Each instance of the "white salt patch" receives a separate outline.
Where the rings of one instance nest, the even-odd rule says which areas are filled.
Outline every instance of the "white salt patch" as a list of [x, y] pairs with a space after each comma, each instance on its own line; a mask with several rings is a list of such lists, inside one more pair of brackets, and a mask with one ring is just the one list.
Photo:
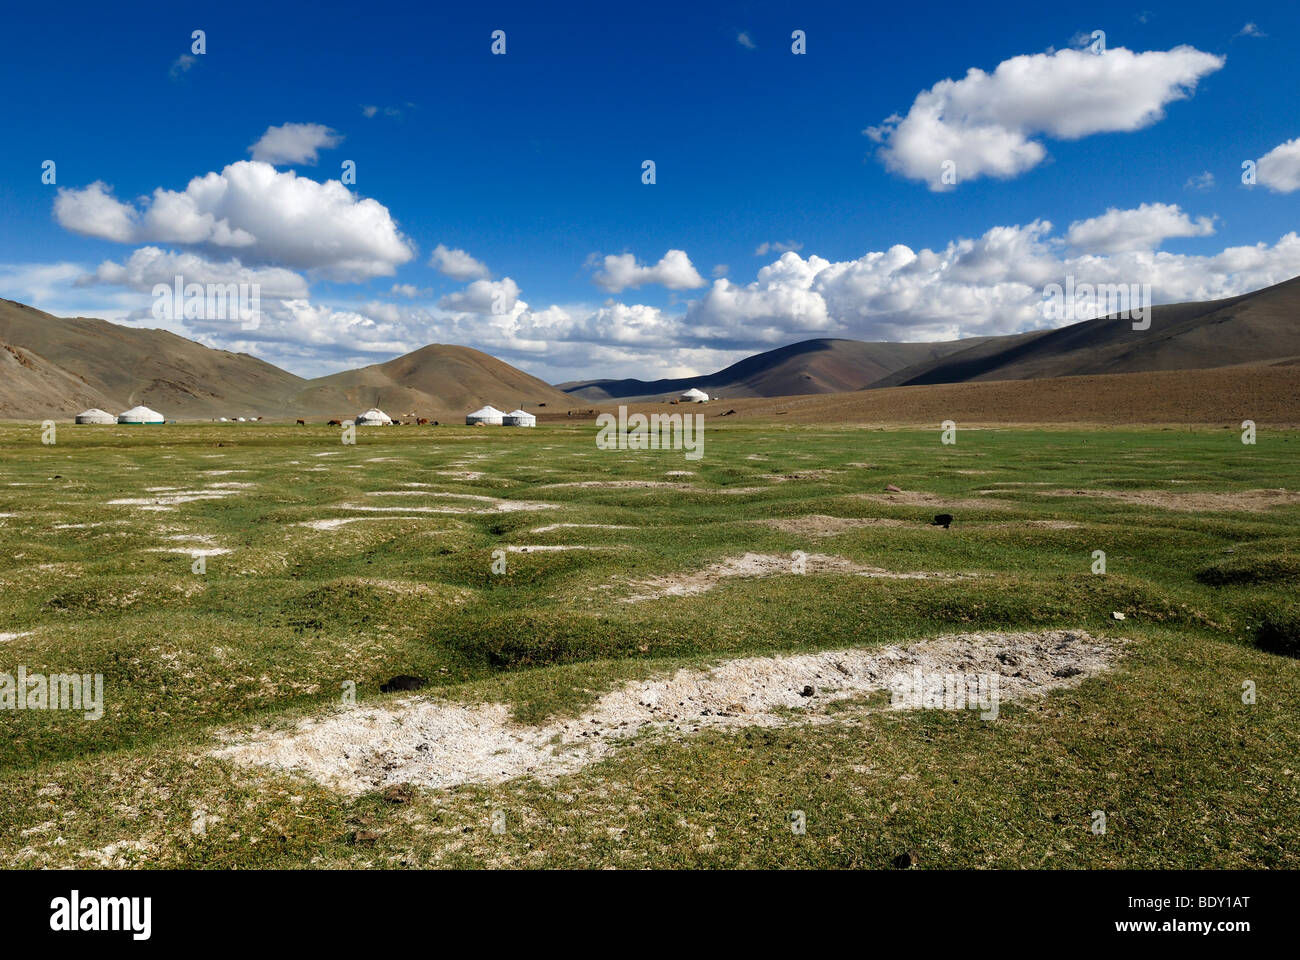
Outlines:
[[563, 528], [608, 529], [612, 530], [635, 529], [635, 527], [623, 525], [589, 524], [587, 523], [556, 523], [532, 529], [530, 532], [535, 533], [544, 533]]
[[25, 631], [23, 632], [0, 632], [0, 642], [4, 642], [32, 635], [30, 631]]
[[147, 552], [163, 552], [200, 557], [214, 556], [228, 554], [232, 552], [229, 548], [182, 548], [152, 548]]
[[[669, 676], [627, 683], [603, 696], [579, 718], [528, 726], [512, 723], [506, 704], [468, 704], [413, 697], [384, 708], [355, 707], [300, 722], [290, 734], [258, 732], [211, 753], [217, 757], [299, 773], [353, 796], [403, 782], [429, 788], [449, 788], [468, 783], [496, 784], [527, 775], [546, 781], [576, 771], [621, 749], [631, 737], [647, 734], [681, 738], [703, 728], [781, 727], [842, 722], [822, 706], [887, 690], [899, 675], [998, 674], [998, 704], [1074, 686], [1111, 667], [1126, 641], [1062, 630], [1039, 633], [958, 634], [902, 646], [729, 660], [709, 669], [682, 669]], [[916, 704], [905, 701], [889, 709], [908, 709]]]
[[577, 545], [510, 545], [505, 548], [510, 552], [526, 553], [537, 552], [552, 552], [574, 550], [586, 550], [593, 549], [592, 547]]
[[803, 575], [822, 573], [842, 573], [866, 577], [889, 579], [957, 579], [973, 575], [930, 572], [893, 572], [880, 568], [862, 566], [846, 558], [819, 554], [805, 554], [803, 573], [798, 572], [791, 556], [747, 553], [740, 557], [729, 558], [692, 573], [652, 578], [633, 582], [634, 586], [649, 590], [623, 599], [627, 603], [672, 597], [697, 595], [712, 590], [724, 579], [762, 577], [786, 574]]
[[368, 517], [334, 518], [300, 522], [296, 525], [318, 530], [333, 530], [350, 523], [366, 521], [393, 520], [417, 520], [422, 518], [415, 516], [394, 516], [392, 517]]

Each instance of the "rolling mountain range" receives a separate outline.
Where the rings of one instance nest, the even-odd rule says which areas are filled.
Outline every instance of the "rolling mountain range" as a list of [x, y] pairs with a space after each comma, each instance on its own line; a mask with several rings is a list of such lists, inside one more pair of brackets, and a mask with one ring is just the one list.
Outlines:
[[1165, 305], [1152, 308], [1150, 329], [1136, 332], [1129, 319], [1099, 318], [1050, 330], [936, 343], [876, 343], [829, 339], [811, 340], [752, 356], [717, 373], [691, 379], [637, 380], [598, 380], [561, 384], [564, 391], [592, 402], [611, 399], [646, 400], [674, 396], [692, 385], [726, 398], [813, 394], [885, 387], [1001, 380], [1041, 379], [1068, 376], [1214, 368], [1242, 364], [1300, 362], [1300, 281], [1299, 277], [1255, 292], [1223, 300]]
[[463, 346], [430, 345], [387, 362], [316, 379], [306, 380], [247, 354], [212, 349], [166, 331], [131, 328], [95, 319], [59, 318], [15, 302], [0, 299], [0, 418], [31, 419], [68, 416], [92, 406], [116, 413], [138, 404], [148, 405], [170, 418], [255, 417], [348, 417], [379, 403], [395, 418], [412, 412], [433, 418], [454, 418], [485, 404], [568, 409], [577, 401], [550, 385], [484, 353]]
[[1268, 365], [1300, 372], [1300, 281], [1300, 277], [1254, 292], [1223, 300], [1153, 307], [1149, 330], [1136, 331], [1128, 319], [1100, 318], [1049, 330], [935, 343], [877, 343], [840, 339], [809, 340], [754, 355], [713, 374], [683, 379], [580, 381], [554, 386], [469, 347], [432, 344], [386, 362], [307, 380], [246, 354], [213, 349], [165, 331], [126, 327], [96, 319], [55, 317], [19, 303], [0, 299], [0, 419], [64, 417], [93, 406], [116, 412], [141, 403], [172, 418], [251, 417], [345, 417], [378, 403], [398, 418], [410, 414], [451, 419], [484, 404], [563, 410], [610, 401], [647, 401], [675, 397], [689, 387], [699, 387], [725, 400], [839, 393], [879, 388]]

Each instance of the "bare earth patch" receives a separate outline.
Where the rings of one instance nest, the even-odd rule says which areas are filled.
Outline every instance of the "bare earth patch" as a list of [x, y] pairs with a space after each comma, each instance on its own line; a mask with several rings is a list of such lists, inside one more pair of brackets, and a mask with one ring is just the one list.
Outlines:
[[529, 727], [512, 722], [505, 704], [462, 704], [416, 697], [385, 708], [355, 707], [301, 722], [289, 734], [258, 731], [216, 750], [211, 755], [241, 763], [297, 773], [353, 796], [403, 783], [429, 788], [448, 788], [467, 783], [495, 784], [526, 775], [547, 781], [578, 770], [611, 754], [637, 735], [683, 736], [704, 728], [773, 727], [836, 722], [820, 709], [825, 704], [862, 697], [888, 688], [897, 675], [997, 674], [1000, 701], [1023, 699], [1074, 686], [1112, 666], [1126, 640], [1093, 637], [1083, 631], [1050, 631], [1038, 633], [991, 633], [952, 635], [903, 646], [730, 660], [709, 669], [684, 669], [666, 677], [628, 683], [604, 695], [582, 716]]
[[1194, 512], [1226, 511], [1231, 512], [1264, 512], [1275, 507], [1300, 503], [1300, 492], [1277, 489], [1259, 489], [1235, 492], [1201, 492], [1098, 490], [1058, 490], [1041, 492], [1047, 496], [1077, 496], [1116, 499], [1128, 503], [1171, 510]]
[[798, 574], [794, 567], [795, 561], [791, 556], [747, 553], [740, 557], [729, 558], [694, 572], [635, 581], [632, 585], [644, 591], [622, 599], [628, 603], [671, 597], [697, 595], [713, 589], [723, 580], [736, 577], [749, 578], [788, 574], [805, 575], [823, 573], [842, 573], [883, 579], [956, 579], [968, 575], [934, 572], [894, 572], [879, 568], [860, 565], [846, 558], [820, 554], [804, 554], [804, 573]]
[[795, 518], [773, 518], [754, 521], [792, 534], [816, 538], [835, 536], [851, 530], [874, 526], [893, 527], [914, 525], [907, 521], [891, 518], [843, 518], [824, 515], [809, 515]]
[[810, 480], [823, 480], [841, 472], [837, 470], [825, 469], [814, 469], [782, 474], [760, 474], [759, 477], [777, 483], [789, 481]]

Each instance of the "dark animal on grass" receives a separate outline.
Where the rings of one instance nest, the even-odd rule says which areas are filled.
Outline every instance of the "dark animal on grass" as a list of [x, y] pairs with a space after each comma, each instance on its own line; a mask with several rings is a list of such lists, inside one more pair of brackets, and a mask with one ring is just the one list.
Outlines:
[[380, 687], [381, 692], [386, 693], [413, 691], [418, 690], [427, 685], [427, 680], [421, 677], [410, 675], [399, 675], [393, 677]]
[[945, 529], [948, 529], [953, 521], [953, 516], [950, 514], [940, 514], [936, 516], [930, 525], [941, 526]]
[[303, 419], [297, 419], [296, 421], [296, 425], [305, 425], [305, 420]]
[[427, 418], [417, 418], [416, 424], [421, 426], [428, 425], [429, 421]]
[[328, 426], [341, 426], [341, 421], [334, 419], [328, 420]]

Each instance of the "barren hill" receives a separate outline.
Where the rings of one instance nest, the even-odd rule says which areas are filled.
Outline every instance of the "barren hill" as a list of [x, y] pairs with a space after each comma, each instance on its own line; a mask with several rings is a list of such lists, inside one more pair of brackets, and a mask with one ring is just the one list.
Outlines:
[[288, 402], [291, 407], [323, 413], [351, 414], [377, 403], [395, 418], [410, 412], [436, 417], [460, 416], [487, 403], [508, 410], [521, 405], [531, 410], [540, 406], [567, 409], [575, 405], [572, 398], [551, 385], [485, 353], [462, 346], [432, 344], [389, 361], [312, 380]]
[[840, 392], [862, 388], [899, 369], [927, 364], [983, 340], [979, 339], [936, 343], [905, 343], [867, 342], [844, 339], [820, 339], [808, 340], [751, 356], [716, 373], [699, 377], [646, 381], [634, 379], [582, 381], [560, 385], [567, 393], [586, 400], [623, 399], [657, 399], [676, 395], [693, 386], [727, 398]]
[[[1024, 380], [992, 381], [882, 388], [841, 393], [767, 398], [744, 398], [706, 405], [696, 410], [719, 424], [758, 419], [780, 424], [869, 425], [918, 425], [934, 427], [937, 440], [941, 422], [952, 419], [959, 428], [976, 425], [1051, 423], [1220, 425], [1239, 434], [1243, 420], [1254, 420], [1261, 429], [1300, 426], [1300, 364], [1229, 366], [1209, 370], [1161, 371]], [[631, 409], [648, 413], [682, 409], [661, 404], [637, 403]], [[596, 406], [608, 411], [612, 410], [612, 400]], [[1235, 433], [1228, 441], [1241, 445]]]
[[1171, 370], [1204, 369], [1251, 363], [1274, 363], [1300, 357], [1300, 281], [1299, 277], [1251, 293], [1223, 300], [1154, 306], [1148, 330], [1134, 330], [1132, 320], [1110, 317], [1084, 321], [1052, 330], [989, 339], [944, 357], [898, 370], [871, 384], [875, 387], [965, 382], [969, 381], [1033, 379], [1083, 375]]
[[266, 414], [306, 381], [250, 355], [212, 349], [164, 330], [138, 329], [90, 318], [59, 318], [13, 301], [0, 300], [0, 340], [29, 355], [39, 355], [39, 368], [26, 366], [24, 375], [6, 388], [0, 414], [15, 418], [71, 414], [93, 404], [115, 413], [137, 404], [152, 406], [170, 417], [200, 417]]
[[576, 404], [572, 398], [541, 380], [475, 349], [433, 344], [386, 362], [309, 381], [249, 355], [213, 349], [166, 331], [132, 328], [96, 319], [56, 317], [12, 301], [0, 300], [0, 417], [18, 419], [63, 418], [93, 405], [115, 413], [137, 404], [152, 406], [169, 418], [208, 418], [221, 416], [310, 417], [350, 417], [377, 402], [396, 418], [414, 412], [420, 416], [452, 418], [488, 403], [509, 409], [517, 406], [568, 409]]

